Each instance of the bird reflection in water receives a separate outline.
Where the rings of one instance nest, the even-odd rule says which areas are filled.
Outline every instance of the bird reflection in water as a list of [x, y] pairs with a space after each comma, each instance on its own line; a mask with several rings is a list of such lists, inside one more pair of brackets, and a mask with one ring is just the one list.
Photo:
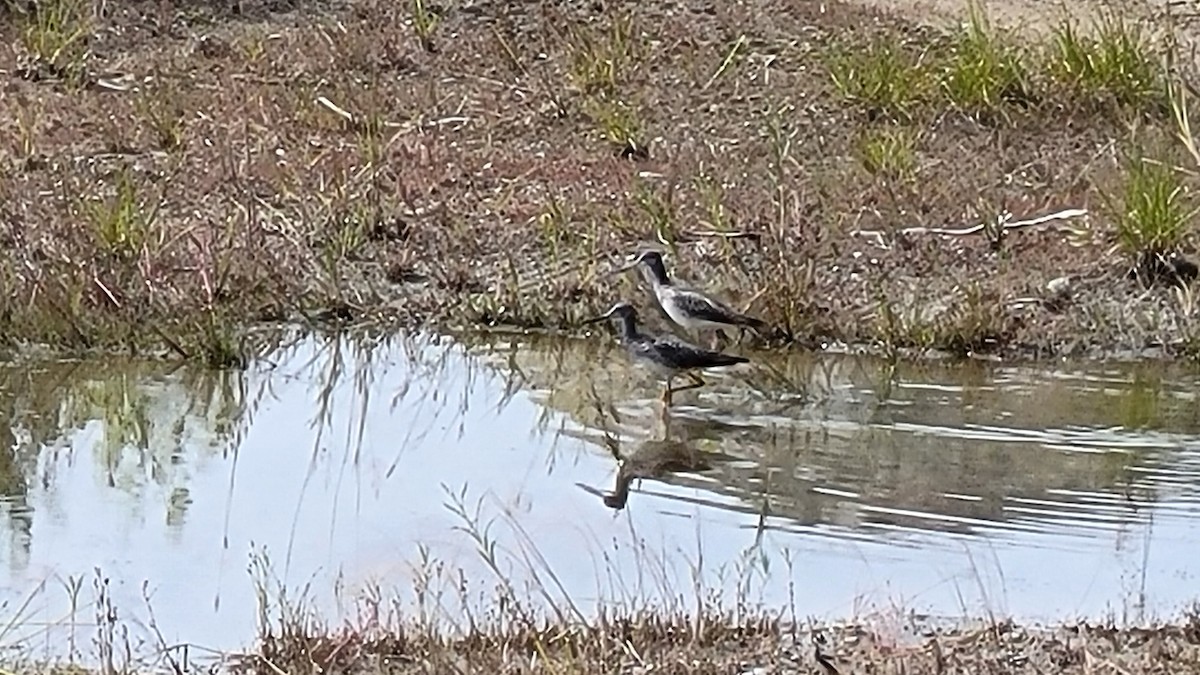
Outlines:
[[603, 503], [612, 509], [621, 510], [626, 506], [633, 480], [644, 478], [658, 479], [672, 473], [679, 473], [705, 471], [711, 469], [713, 465], [705, 458], [705, 453], [684, 442], [676, 440], [648, 440], [641, 443], [634, 452], [621, 460], [616, 478], [613, 492], [603, 495]]
[[684, 438], [672, 438], [672, 421], [669, 409], [664, 405], [658, 420], [658, 433], [653, 437], [638, 443], [630, 453], [623, 453], [617, 440], [609, 436], [607, 445], [619, 464], [613, 491], [607, 494], [585, 485], [579, 486], [601, 497], [604, 504], [615, 510], [622, 510], [626, 506], [633, 482], [639, 479], [661, 479], [671, 474], [709, 471], [713, 468], [713, 461], [728, 457], [719, 453], [701, 450], [694, 441]]

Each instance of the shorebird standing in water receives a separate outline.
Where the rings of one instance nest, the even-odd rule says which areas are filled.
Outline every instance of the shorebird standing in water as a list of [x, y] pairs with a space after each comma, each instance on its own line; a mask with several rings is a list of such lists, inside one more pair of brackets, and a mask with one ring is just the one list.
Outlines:
[[[666, 407], [671, 405], [673, 393], [703, 387], [706, 383], [695, 371], [711, 368], [750, 362], [748, 358], [708, 350], [683, 341], [673, 336], [655, 336], [642, 333], [638, 327], [638, 317], [636, 309], [628, 302], [618, 302], [604, 314], [583, 323], [594, 323], [612, 318], [617, 326], [618, 337], [623, 347], [637, 363], [649, 366], [665, 378], [667, 383], [660, 398]], [[690, 384], [679, 387], [672, 387], [673, 379], [681, 374], [691, 380]]]
[[737, 311], [721, 301], [702, 291], [674, 283], [668, 276], [661, 252], [645, 249], [628, 265], [622, 271], [641, 265], [646, 272], [656, 300], [672, 321], [685, 329], [700, 332], [706, 330], [721, 331], [727, 328], [741, 330], [744, 326], [758, 331], [767, 325], [764, 321]]

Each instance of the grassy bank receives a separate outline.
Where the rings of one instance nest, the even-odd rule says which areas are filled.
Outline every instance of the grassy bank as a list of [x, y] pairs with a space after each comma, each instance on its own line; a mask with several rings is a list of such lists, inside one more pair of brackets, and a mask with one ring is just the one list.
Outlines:
[[648, 243], [665, 248], [680, 276], [711, 287], [773, 323], [773, 345], [866, 344], [889, 353], [1099, 354], [1155, 348], [1171, 356], [1197, 354], [1190, 244], [1196, 162], [1190, 134], [1190, 73], [1174, 70], [1171, 18], [1143, 22], [1114, 10], [1097, 23], [1066, 21], [1033, 39], [993, 25], [977, 7], [958, 26], [936, 30], [850, 4], [815, 5], [784, 2], [554, 4], [530, 10], [501, 2], [240, 3], [219, 8], [208, 4], [47, 0], [6, 5], [1, 31], [11, 51], [0, 108], [0, 240], [7, 254], [0, 261], [0, 339], [11, 348], [38, 342], [68, 352], [93, 349], [156, 350], [227, 366], [245, 358], [244, 329], [263, 322], [295, 321], [322, 326], [354, 321], [578, 330], [578, 322], [622, 297], [644, 298], [631, 276], [605, 277], [617, 259]]
[[877, 673], [1090, 673], [1100, 671], [1131, 673], [1192, 672], [1200, 665], [1200, 625], [1193, 620], [1143, 629], [1122, 629], [1109, 625], [1076, 624], [1058, 627], [1031, 627], [1005, 623], [976, 622], [952, 628], [922, 630], [919, 621], [886, 621], [832, 625], [793, 625], [769, 614], [739, 618], [726, 614], [696, 618], [650, 614], [613, 617], [590, 627], [551, 623], [504, 632], [481, 632], [458, 640], [419, 633], [346, 631], [273, 637], [265, 642], [263, 652], [250, 658], [241, 673], [344, 673], [358, 675], [449, 672], [490, 673], [553, 673], [648, 672], [676, 674]]
[[137, 675], [202, 672], [218, 675], [389, 675], [405, 673], [751, 673], [762, 675], [801, 673], [1046, 673], [1191, 673], [1200, 667], [1200, 617], [1195, 606], [1166, 621], [1069, 621], [1059, 624], [1020, 624], [989, 608], [974, 617], [931, 617], [892, 601], [876, 608], [855, 602], [855, 614], [837, 622], [804, 616], [805, 579], [792, 559], [783, 563], [791, 601], [772, 608], [752, 599], [770, 573], [765, 561], [756, 561], [753, 548], [714, 585], [695, 579], [691, 588], [676, 587], [665, 577], [588, 609], [590, 601], [565, 595], [557, 576], [537, 554], [522, 563], [538, 573], [518, 583], [508, 566], [523, 556], [492, 539], [491, 527], [473, 511], [461, 511], [464, 533], [478, 544], [477, 553], [494, 575], [465, 579], [462, 569], [434, 558], [424, 548], [412, 566], [412, 588], [387, 590], [375, 584], [353, 591], [339, 583], [333, 591], [340, 618], [334, 620], [312, 600], [329, 589], [282, 585], [265, 553], [251, 555], [249, 567], [256, 603], [245, 608], [257, 617], [258, 633], [246, 650], [224, 653], [184, 641], [168, 641], [155, 617], [149, 594], [141, 611], [115, 601], [106, 575], [97, 569], [91, 580], [73, 577], [71, 612], [49, 624], [27, 622], [28, 602], [5, 613], [0, 672], [28, 675]]
[[[548, 673], [651, 672], [681, 675], [747, 673], [769, 675], [789, 673], [1000, 673], [1015, 674], [1055, 672], [1074, 675], [1093, 672], [1148, 673], [1191, 673], [1200, 665], [1197, 655], [1200, 629], [1194, 620], [1142, 629], [1123, 629], [1103, 624], [1075, 624], [1058, 627], [1025, 627], [1006, 622], [990, 625], [979, 623], [929, 632], [919, 637], [899, 636], [908, 628], [898, 624], [880, 632], [879, 626], [855, 625], [791, 627], [768, 615], [734, 622], [729, 616], [708, 616], [699, 621], [684, 616], [619, 616], [593, 627], [548, 624], [504, 632], [479, 632], [457, 640], [413, 631], [391, 632], [345, 628], [314, 634], [272, 636], [257, 654], [238, 656], [214, 672], [238, 675], [324, 673], [339, 675], [377, 675], [411, 673]], [[47, 667], [22, 664], [12, 671], [32, 675], [95, 675], [99, 671], [70, 666]], [[174, 672], [168, 669], [117, 671], [123, 673]]]
[[[52, 662], [8, 655], [0, 659], [0, 673], [31, 675], [137, 675], [202, 672], [218, 675], [396, 675], [410, 673], [631, 673], [780, 675], [798, 673], [1065, 673], [1191, 673], [1200, 667], [1200, 618], [1193, 609], [1169, 621], [1136, 626], [1105, 621], [1026, 626], [993, 614], [976, 619], [932, 617], [893, 606], [836, 622], [798, 618], [796, 606], [771, 611], [739, 594], [736, 603], [723, 604], [716, 589], [697, 589], [695, 599], [683, 592], [665, 604], [622, 602], [586, 617], [571, 600], [554, 600], [553, 579], [548, 579], [525, 600], [501, 579], [487, 603], [469, 599], [468, 581], [459, 579], [457, 589], [421, 586], [426, 593], [407, 609], [378, 588], [369, 589], [354, 601], [355, 617], [331, 624], [304, 602], [305, 594], [259, 595], [260, 632], [249, 651], [220, 653], [187, 643], [167, 643], [152, 622], [149, 641], [136, 643], [110, 600], [94, 629], [90, 653], [85, 645], [89, 625], [78, 626], [80, 652]], [[431, 561], [419, 586], [444, 578], [440, 564]], [[469, 603], [478, 611], [451, 615], [456, 602]], [[543, 611], [534, 596], [551, 600]], [[694, 600], [699, 611], [682, 609]]]

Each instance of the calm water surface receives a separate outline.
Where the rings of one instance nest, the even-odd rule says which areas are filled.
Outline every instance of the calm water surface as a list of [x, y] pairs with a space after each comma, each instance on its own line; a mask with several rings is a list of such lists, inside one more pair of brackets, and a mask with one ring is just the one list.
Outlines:
[[[689, 602], [698, 583], [709, 593], [794, 609], [800, 618], [849, 619], [884, 607], [948, 617], [1002, 614], [1035, 621], [1087, 617], [1140, 621], [1170, 615], [1196, 600], [1200, 522], [1200, 414], [1193, 371], [1146, 364], [1019, 367], [978, 364], [899, 366], [846, 356], [798, 356], [714, 375], [709, 389], [679, 395], [670, 417], [662, 415], [653, 382], [601, 343], [497, 338], [466, 344], [448, 338], [301, 340], [239, 374], [118, 360], [0, 365], [0, 496], [0, 590], [5, 620], [21, 618], [0, 634], [0, 647], [33, 644], [59, 655], [73, 626], [82, 644], [96, 631], [97, 578], [108, 578], [108, 595], [134, 642], [150, 640], [152, 617], [166, 640], [228, 650], [251, 644], [256, 627], [256, 586], [284, 587], [330, 617], [355, 616], [364, 593], [407, 594], [416, 586], [469, 589], [440, 611], [485, 597], [504, 579], [521, 592], [539, 586], [587, 611], [598, 603]], [[495, 541], [497, 574], [479, 552], [471, 527]]]

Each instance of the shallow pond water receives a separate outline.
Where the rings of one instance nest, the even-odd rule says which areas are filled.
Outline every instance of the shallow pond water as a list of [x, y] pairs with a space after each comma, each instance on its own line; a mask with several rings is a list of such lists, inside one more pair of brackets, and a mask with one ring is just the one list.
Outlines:
[[[484, 604], [498, 585], [587, 613], [601, 603], [688, 603], [696, 597], [759, 602], [817, 619], [855, 618], [882, 608], [949, 617], [1001, 615], [1036, 621], [1086, 617], [1138, 621], [1171, 615], [1196, 600], [1200, 530], [1200, 414], [1193, 371], [1156, 364], [1065, 364], [1031, 367], [978, 363], [899, 365], [852, 356], [796, 355], [715, 373], [706, 389], [679, 395], [669, 416], [662, 413], [654, 383], [606, 343], [495, 336], [463, 342], [448, 338], [298, 340], [239, 374], [167, 364], [116, 360], [0, 365], [0, 447], [0, 583], [5, 621], [0, 647], [21, 645], [55, 655], [86, 651], [110, 603], [135, 646], [182, 642], [222, 650], [248, 646], [256, 633], [256, 588], [284, 588], [331, 618], [362, 612], [361, 597], [438, 586], [439, 611], [449, 616], [473, 598]], [[492, 560], [480, 554], [476, 535], [497, 545]]]

